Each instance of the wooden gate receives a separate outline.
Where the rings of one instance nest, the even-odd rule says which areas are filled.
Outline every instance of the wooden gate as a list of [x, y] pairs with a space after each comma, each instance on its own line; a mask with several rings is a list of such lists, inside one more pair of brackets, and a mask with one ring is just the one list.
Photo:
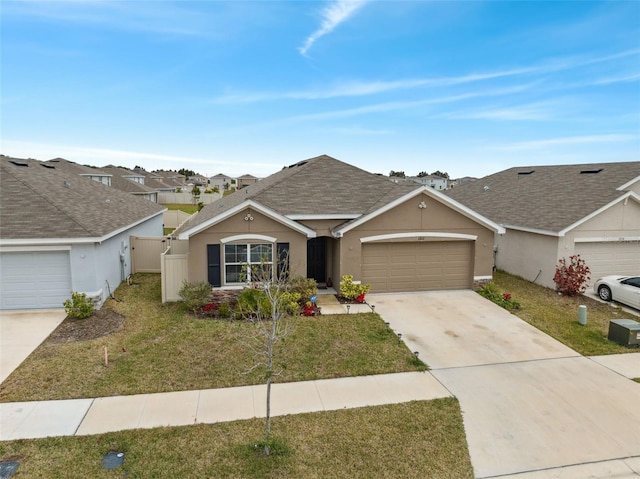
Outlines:
[[131, 255], [132, 273], [161, 273], [161, 255], [166, 249], [168, 245], [166, 237], [147, 237], [131, 236], [130, 240], [131, 248]]

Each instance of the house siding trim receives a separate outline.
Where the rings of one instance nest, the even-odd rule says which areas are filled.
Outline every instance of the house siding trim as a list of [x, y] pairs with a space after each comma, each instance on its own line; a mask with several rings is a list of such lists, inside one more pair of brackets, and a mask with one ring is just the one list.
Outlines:
[[223, 238], [220, 239], [220, 243], [223, 244], [236, 241], [245, 241], [250, 240], [248, 241], [254, 240], [265, 241], [271, 243], [275, 243], [277, 240], [277, 238], [264, 235], [256, 234], [245, 234], [241, 235], [236, 235]]
[[101, 237], [51, 238], [37, 238], [15, 239], [0, 239], [0, 246], [20, 246], [43, 245], [78, 244], [100, 244], [104, 242], [144, 223], [164, 213], [167, 209], [161, 211], [130, 224], [113, 231]]
[[365, 243], [397, 239], [412, 238], [424, 237], [463, 240], [469, 240], [473, 241], [477, 240], [477, 235], [462, 234], [458, 233], [434, 232], [406, 232], [404, 233], [396, 233], [372, 236], [360, 238], [360, 243]]
[[640, 236], [628, 236], [630, 237], [622, 236], [618, 236], [616, 237], [578, 237], [574, 239], [574, 243], [613, 243], [636, 242], [640, 242]]
[[596, 210], [590, 214], [582, 218], [576, 222], [568, 226], [562, 230], [558, 232], [558, 236], [562, 237], [566, 235], [570, 231], [574, 229], [610, 208], [621, 202], [626, 202], [630, 198], [640, 203], [640, 195], [633, 192], [629, 192], [625, 194]]
[[424, 194], [482, 225], [494, 231], [499, 234], [504, 234], [505, 230], [502, 226], [482, 216], [469, 208], [447, 196], [428, 186], [421, 186], [399, 198], [368, 214], [363, 216], [342, 228], [337, 229], [333, 233], [336, 238], [342, 237], [345, 233], [394, 208], [417, 196]]
[[71, 245], [63, 245], [59, 246], [55, 245], [44, 245], [28, 246], [0, 246], [0, 252], [37, 252], [60, 251], [68, 251], [72, 250]]
[[638, 176], [624, 184], [617, 188], [617, 190], [623, 191], [628, 189], [629, 187], [637, 182], [640, 182], [640, 176]]
[[182, 240], [187, 240], [192, 236], [197, 234], [235, 215], [244, 209], [248, 208], [252, 208], [261, 213], [267, 217], [311, 238], [316, 237], [316, 232], [268, 208], [261, 204], [251, 200], [247, 200], [222, 213], [211, 218], [179, 234], [178, 238]]

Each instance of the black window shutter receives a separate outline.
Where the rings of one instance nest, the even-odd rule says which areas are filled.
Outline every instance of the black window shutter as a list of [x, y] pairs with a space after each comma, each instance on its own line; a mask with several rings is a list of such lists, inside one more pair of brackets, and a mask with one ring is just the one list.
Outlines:
[[289, 243], [277, 243], [277, 275], [278, 279], [288, 277], [289, 269], [289, 260], [290, 262], [289, 253]]
[[220, 244], [208, 244], [207, 247], [208, 275], [208, 281], [212, 286], [217, 287], [221, 287], [221, 265]]

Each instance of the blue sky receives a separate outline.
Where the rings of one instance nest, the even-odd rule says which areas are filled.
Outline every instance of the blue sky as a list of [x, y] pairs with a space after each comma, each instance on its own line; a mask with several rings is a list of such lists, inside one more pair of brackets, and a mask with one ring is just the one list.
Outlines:
[[266, 176], [292, 163], [324, 153], [376, 173], [447, 171], [452, 177], [488, 175], [512, 166], [640, 160], [640, 1], [634, 1], [220, 1], [1, 1], [1, 153], [44, 160], [60, 156], [83, 164], [172, 169], [187, 168], [209, 175], [217, 174]]

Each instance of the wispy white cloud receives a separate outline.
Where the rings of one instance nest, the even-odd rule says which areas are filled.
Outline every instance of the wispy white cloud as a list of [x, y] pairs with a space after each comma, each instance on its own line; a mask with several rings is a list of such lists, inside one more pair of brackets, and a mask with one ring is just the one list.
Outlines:
[[445, 113], [438, 116], [439, 118], [454, 119], [488, 120], [501, 121], [542, 121], [549, 120], [558, 116], [559, 112], [566, 112], [566, 108], [560, 108], [557, 102], [537, 102], [512, 107], [492, 108], [487, 108], [479, 110], [470, 110]]
[[65, 1], [27, 0], [27, 1], [3, 3], [3, 14], [4, 18], [19, 17], [30, 17], [43, 21], [64, 23], [159, 34], [183, 36], [211, 36], [212, 29], [207, 23], [208, 17], [200, 11], [186, 8], [181, 5], [170, 2], [156, 2], [152, 7], [146, 2], [128, 2], [97, 0]]
[[640, 73], [631, 74], [613, 77], [603, 78], [597, 80], [592, 83], [595, 85], [604, 85], [616, 83], [630, 82], [640, 80]]
[[306, 55], [307, 52], [318, 39], [330, 33], [339, 25], [347, 20], [357, 12], [366, 2], [366, 0], [335, 0], [321, 11], [321, 15], [322, 19], [321, 26], [306, 39], [302, 47], [298, 49], [302, 55]]
[[455, 95], [436, 97], [418, 100], [386, 102], [345, 109], [300, 115], [288, 118], [284, 121], [298, 121], [321, 120], [359, 116], [365, 114], [404, 110], [411, 109], [433, 105], [451, 103], [462, 101], [474, 98], [485, 97], [509, 95], [524, 91], [531, 88], [533, 84], [524, 84], [510, 87], [471, 92]]
[[603, 143], [620, 143], [634, 141], [639, 139], [637, 135], [621, 134], [604, 134], [600, 135], [580, 136], [565, 137], [537, 140], [510, 143], [491, 147], [492, 150], [507, 151], [513, 151], [536, 150], [543, 149], [549, 147], [556, 147], [580, 145]]
[[[332, 85], [327, 88], [300, 90], [284, 92], [245, 92], [224, 94], [211, 100], [214, 104], [251, 103], [265, 101], [288, 100], [318, 100], [336, 98], [365, 96], [426, 87], [447, 87], [498, 79], [526, 75], [541, 75], [561, 71], [569, 70], [586, 66], [616, 60], [627, 57], [640, 55], [640, 49], [634, 49], [600, 57], [586, 58], [580, 58], [574, 57], [550, 60], [532, 66], [511, 68], [489, 72], [478, 72], [465, 74], [457, 76], [418, 78], [383, 81], [345, 81]], [[636, 80], [640, 75], [637, 74], [585, 82], [584, 85], [593, 85]]]
[[349, 81], [334, 85], [326, 89], [315, 89], [276, 93], [262, 93], [228, 94], [214, 99], [213, 103], [246, 103], [284, 99], [303, 100], [312, 100], [363, 96], [424, 87], [442, 87], [458, 85], [492, 79], [517, 75], [530, 72], [532, 68], [524, 68], [484, 73], [474, 73], [452, 77], [431, 78], [365, 82], [359, 81]]

